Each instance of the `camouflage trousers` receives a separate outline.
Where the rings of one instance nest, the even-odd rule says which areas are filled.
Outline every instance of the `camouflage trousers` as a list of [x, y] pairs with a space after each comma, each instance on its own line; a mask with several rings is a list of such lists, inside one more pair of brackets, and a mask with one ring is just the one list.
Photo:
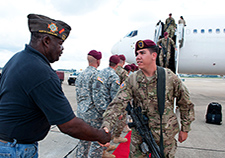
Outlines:
[[[80, 140], [78, 144], [78, 146], [76, 150], [76, 158], [90, 158], [88, 157], [95, 158], [101, 158], [103, 153], [103, 147], [99, 145], [100, 144], [96, 141], [92, 142], [90, 141]], [[81, 113], [77, 112], [77, 116], [85, 121], [85, 122], [93, 127], [98, 128], [100, 128], [102, 124], [103, 119], [101, 114], [95, 109], [89, 109], [87, 112], [83, 113]]]
[[169, 35], [170, 38], [173, 38], [175, 31], [174, 27], [173, 26], [169, 26], [166, 31]]
[[[140, 137], [138, 133], [133, 127], [132, 129], [131, 141], [130, 148], [130, 153], [129, 158], [144, 158], [148, 157], [139, 150], [139, 145], [141, 144], [142, 140], [141, 135]], [[166, 138], [166, 141], [164, 138], [164, 152], [165, 158], [174, 158], [175, 156], [176, 151], [177, 147], [177, 142], [175, 138], [171, 138], [171, 139]]]
[[170, 56], [170, 52], [167, 52], [165, 64], [165, 66], [163, 62], [164, 54], [162, 48], [159, 56], [159, 60], [160, 66], [168, 68], [169, 64]]

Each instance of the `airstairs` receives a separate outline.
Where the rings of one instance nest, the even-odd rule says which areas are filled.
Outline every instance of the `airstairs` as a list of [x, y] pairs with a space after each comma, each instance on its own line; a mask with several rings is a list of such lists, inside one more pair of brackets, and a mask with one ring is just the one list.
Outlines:
[[[178, 74], [178, 65], [179, 53], [181, 48], [184, 47], [185, 41], [185, 32], [186, 32], [185, 28], [183, 24], [179, 24], [178, 26], [177, 24], [177, 28], [174, 36], [173, 39], [176, 44], [177, 52], [172, 46], [171, 49], [171, 57], [169, 63], [169, 67], [174, 73]], [[157, 43], [159, 39], [164, 37], [163, 35], [165, 31], [164, 30], [164, 23], [160, 21], [156, 24], [155, 30], [154, 41], [156, 43]], [[157, 60], [157, 64], [159, 63]]]

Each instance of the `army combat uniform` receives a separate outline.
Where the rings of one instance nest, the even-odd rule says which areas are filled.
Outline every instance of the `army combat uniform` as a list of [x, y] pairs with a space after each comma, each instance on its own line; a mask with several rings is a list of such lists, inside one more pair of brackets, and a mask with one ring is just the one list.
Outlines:
[[[77, 108], [77, 117], [81, 118], [87, 123], [93, 127], [98, 128], [100, 128], [102, 123], [102, 115], [100, 115], [94, 105], [93, 98], [92, 88], [94, 80], [97, 76], [98, 70], [92, 66], [88, 66], [78, 77], [76, 80], [75, 84], [76, 88], [77, 100], [78, 105]], [[103, 149], [99, 144], [98, 142], [94, 142], [82, 140], [80, 140], [76, 151], [76, 158], [82, 157], [88, 157], [88, 155], [92, 157], [101, 157], [103, 150]]]
[[93, 84], [93, 102], [94, 100], [95, 107], [100, 115], [102, 120], [103, 120], [103, 114], [105, 111], [110, 102], [111, 102], [116, 95], [119, 89], [120, 84], [119, 79], [119, 77], [112, 68], [108, 67], [100, 71]]
[[[160, 116], [158, 111], [157, 98], [157, 70], [154, 76], [150, 77], [146, 77], [141, 70], [140, 70], [130, 75], [123, 85], [119, 86], [121, 88], [114, 99], [109, 105], [105, 113], [102, 127], [107, 127], [110, 131], [119, 120], [117, 119], [120, 114], [124, 112], [128, 102], [133, 99], [136, 106], [140, 106], [147, 115], [149, 119], [149, 126], [152, 131], [155, 141], [159, 146], [160, 138]], [[177, 104], [180, 110], [181, 126], [181, 131], [187, 132], [190, 131], [190, 126], [191, 122], [195, 119], [194, 112], [194, 106], [189, 97], [189, 93], [185, 86], [177, 76], [169, 69], [165, 69], [166, 75], [165, 105], [164, 112], [162, 118], [162, 127], [163, 135], [164, 151], [165, 157], [169, 158], [174, 157], [176, 149], [177, 144], [175, 139], [175, 135], [179, 132], [179, 126], [177, 118], [174, 112], [174, 97], [178, 98], [177, 99]], [[132, 129], [131, 144], [130, 149], [131, 147], [130, 158], [143, 156], [138, 147], [142, 140], [138, 133], [137, 133], [135, 129]]]
[[166, 28], [165, 32], [168, 32], [169, 36], [169, 37], [173, 38], [175, 32], [176, 26], [176, 24], [174, 18], [171, 17], [170, 19], [170, 17], [166, 19], [165, 24], [165, 30]]
[[[171, 46], [172, 44], [175, 49], [176, 47], [176, 46], [173, 40], [172, 39], [168, 37], [167, 39], [163, 38], [160, 39], [157, 43], [158, 46], [161, 44], [163, 48], [162, 48], [160, 52], [159, 59], [160, 66], [168, 68], [167, 67], [169, 66], [169, 61], [171, 54]], [[164, 48], [166, 52], [166, 57], [165, 66], [164, 65], [163, 61], [164, 55], [164, 51], [163, 53]]]
[[110, 102], [112, 101], [119, 89], [120, 81], [119, 83], [119, 78], [118, 76], [112, 68], [108, 67], [100, 71], [98, 75], [96, 77], [93, 84], [93, 100], [96, 108], [101, 115], [102, 118], [102, 116]]

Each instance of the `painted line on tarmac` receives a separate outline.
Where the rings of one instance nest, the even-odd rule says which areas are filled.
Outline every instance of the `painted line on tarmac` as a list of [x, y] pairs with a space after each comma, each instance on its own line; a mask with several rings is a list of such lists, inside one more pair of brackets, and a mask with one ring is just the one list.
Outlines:
[[192, 149], [197, 150], [201, 150], [212, 151], [221, 152], [225, 152], [225, 150], [209, 149], [204, 148], [200, 148], [188, 147], [182, 146], [178, 146], [178, 148]]

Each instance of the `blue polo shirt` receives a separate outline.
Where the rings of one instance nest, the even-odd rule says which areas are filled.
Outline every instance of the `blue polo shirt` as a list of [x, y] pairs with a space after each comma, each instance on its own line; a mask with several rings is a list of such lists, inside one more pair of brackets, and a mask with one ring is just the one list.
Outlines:
[[16, 139], [23, 142], [30, 143], [41, 140], [46, 136], [50, 128], [50, 125], [58, 125], [69, 121], [75, 117], [75, 115], [71, 107], [62, 90], [60, 82], [58, 77], [54, 70], [51, 67], [49, 62], [46, 57], [36, 50], [26, 44], [26, 49], [14, 55], [8, 62], [3, 69], [0, 81], [0, 139], [7, 140]]

